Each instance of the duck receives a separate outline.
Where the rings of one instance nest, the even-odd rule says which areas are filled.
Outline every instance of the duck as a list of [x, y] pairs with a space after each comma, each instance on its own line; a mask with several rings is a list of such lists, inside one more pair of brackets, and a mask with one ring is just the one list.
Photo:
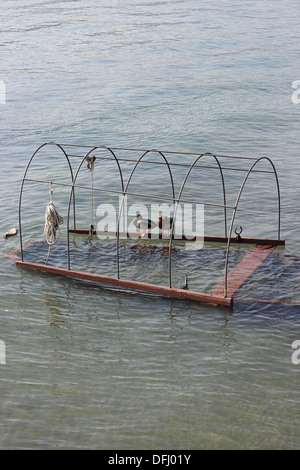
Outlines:
[[146, 230], [152, 229], [156, 227], [157, 225], [155, 222], [150, 219], [143, 219], [143, 217], [139, 214], [137, 214], [137, 215], [132, 222], [138, 229], [142, 229], [141, 234], [141, 235], [143, 238], [146, 234]]
[[165, 231], [169, 232], [173, 225], [174, 218], [172, 217], [163, 216], [159, 216], [156, 222], [156, 225], [162, 230], [162, 234]]

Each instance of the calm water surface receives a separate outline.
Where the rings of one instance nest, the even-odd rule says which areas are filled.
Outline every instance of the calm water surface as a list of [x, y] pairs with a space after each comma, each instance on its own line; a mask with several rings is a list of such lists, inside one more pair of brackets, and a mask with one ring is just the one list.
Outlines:
[[[300, 302], [299, 273], [300, 240], [299, 235], [299, 105], [292, 103], [292, 82], [299, 79], [299, 4], [295, 1], [223, 1], [216, 3], [191, 0], [179, 1], [46, 1], [7, 1], [1, 6], [0, 81], [6, 85], [5, 100], [1, 98], [0, 213], [2, 233], [18, 224], [18, 202], [20, 185], [26, 163], [36, 148], [47, 141], [193, 152], [210, 152], [251, 157], [270, 156], [278, 169], [282, 199], [282, 235], [287, 245], [271, 256], [252, 281], [241, 289], [242, 296], [294, 302]], [[299, 449], [299, 365], [292, 362], [292, 343], [300, 338], [299, 308], [237, 301], [233, 310], [103, 289], [90, 284], [18, 269], [6, 255], [20, 246], [17, 237], [0, 241], [0, 339], [6, 346], [6, 364], [0, 364], [0, 448], [5, 449]], [[249, 179], [245, 204], [249, 212], [237, 220], [247, 235], [275, 236], [276, 226], [274, 181], [267, 176]], [[176, 257], [178, 272], [183, 275], [188, 268], [192, 280], [208, 290], [219, 277], [223, 252], [203, 254], [187, 250]], [[42, 236], [44, 212], [50, 194], [34, 186], [25, 195], [24, 223], [27, 238]], [[191, 188], [210, 198], [219, 193], [219, 182], [209, 173], [195, 175]], [[162, 253], [154, 250], [130, 254], [144, 268], [151, 259], [154, 275]], [[90, 245], [80, 240], [77, 261], [84, 255], [93, 262], [97, 243]], [[135, 183], [143, 186], [146, 177], [154, 192], [161, 189], [159, 168], [150, 181], [142, 172]], [[208, 211], [205, 215], [207, 234], [218, 231], [222, 224]], [[228, 172], [229, 200], [234, 202], [237, 177]], [[149, 269], [138, 273], [127, 258], [126, 271], [139, 276], [149, 276]], [[102, 263], [111, 270], [109, 246]], [[58, 162], [57, 173], [63, 180], [64, 165]], [[109, 186], [115, 182], [113, 175], [104, 182]], [[178, 171], [178, 182], [185, 175]]]

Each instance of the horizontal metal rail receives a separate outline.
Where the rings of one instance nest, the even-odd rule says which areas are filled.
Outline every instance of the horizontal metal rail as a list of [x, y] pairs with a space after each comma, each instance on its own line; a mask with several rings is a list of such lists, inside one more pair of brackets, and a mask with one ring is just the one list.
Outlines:
[[[222, 170], [233, 171], [248, 172], [248, 169], [244, 168], [232, 167], [227, 167], [221, 166]], [[170, 166], [175, 166], [189, 168], [191, 165], [187, 163], [168, 162]], [[201, 168], [219, 170], [219, 166], [201, 165], [194, 165], [194, 168]], [[141, 163], [146, 164], [150, 164], [165, 165], [165, 163], [156, 161], [143, 160]], [[120, 161], [132, 163], [136, 163], [137, 160], [133, 159], [123, 158], [118, 157], [118, 161]], [[253, 170], [254, 173], [264, 173], [268, 174], [268, 173], [273, 175], [273, 171], [269, 170]], [[85, 157], [84, 155], [66, 154], [70, 157], [81, 158], [81, 159]], [[102, 157], [96, 156], [102, 160], [108, 160], [112, 161], [115, 159], [108, 157], [100, 156]]]
[[[94, 146], [90, 145], [70, 144], [61, 143], [57, 144], [52, 142], [47, 143], [53, 146], [53, 144], [58, 145], [65, 147], [76, 147], [102, 149], [107, 149], [124, 151], [145, 152], [158, 152], [176, 155], [185, 155], [196, 156], [200, 154], [197, 152], [180, 152], [169, 150], [148, 149], [134, 148], [119, 147], [107, 146]], [[252, 157], [225, 155], [215, 154], [207, 152], [202, 155], [208, 155], [224, 158], [240, 159], [256, 161], [257, 159], [256, 157]]]
[[[51, 181], [52, 185], [56, 185], [84, 189], [112, 193], [123, 195], [124, 194], [126, 195], [137, 196], [145, 198], [163, 200], [169, 201], [182, 202], [194, 204], [201, 204], [210, 206], [234, 209], [236, 206], [225, 205], [221, 204], [211, 203], [200, 201], [193, 201], [185, 199], [179, 198], [173, 198], [169, 197], [152, 195], [143, 193], [135, 193], [127, 191], [123, 192], [119, 190], [112, 190], [104, 188], [100, 188], [88, 186], [79, 185], [75, 184], [74, 185], [65, 183], [55, 182]], [[22, 180], [27, 181], [49, 184], [50, 181], [44, 180], [35, 179], [31, 178], [25, 178]]]

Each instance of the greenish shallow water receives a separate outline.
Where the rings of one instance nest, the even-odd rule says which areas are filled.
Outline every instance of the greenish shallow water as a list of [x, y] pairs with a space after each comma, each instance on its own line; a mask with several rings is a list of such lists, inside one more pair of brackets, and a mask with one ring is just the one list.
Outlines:
[[[147, 3], [135, 0], [106, 2], [7, 1], [1, 11], [1, 79], [6, 85], [6, 101], [0, 104], [1, 131], [0, 218], [3, 232], [18, 224], [18, 200], [21, 181], [27, 161], [38, 146], [47, 141], [237, 155], [271, 157], [278, 171], [282, 198], [282, 237], [286, 239], [286, 247], [273, 253], [250, 281], [240, 289], [240, 296], [299, 303], [299, 121], [300, 105], [292, 103], [292, 82], [299, 78], [299, 6], [297, 2], [220, 2], [215, 5], [196, 1]], [[0, 242], [0, 339], [6, 345], [6, 364], [0, 364], [0, 445], [1, 449], [299, 449], [299, 364], [292, 362], [293, 342], [300, 339], [299, 308], [279, 305], [236, 302], [233, 310], [146, 295], [103, 289], [91, 284], [19, 269], [6, 255], [20, 246], [17, 236]], [[268, 177], [250, 178], [244, 204], [249, 211], [237, 219], [248, 236], [274, 236], [276, 229], [274, 181]], [[209, 289], [220, 274], [224, 252], [178, 249], [175, 282], [180, 285], [188, 268], [192, 284]], [[24, 227], [26, 240], [42, 236], [45, 204], [49, 197], [48, 190], [34, 185], [24, 193]], [[134, 250], [127, 248], [123, 270], [140, 278], [165, 276], [154, 262], [162, 257], [160, 249]], [[213, 174], [196, 172], [191, 187], [194, 195], [218, 199], [221, 187]], [[85, 263], [85, 255], [98, 270], [95, 254], [101, 242], [87, 243], [77, 237], [77, 263]], [[141, 190], [145, 181], [158, 193], [164, 176], [158, 168], [151, 177], [141, 170], [134, 183]], [[223, 223], [207, 210], [205, 214], [205, 233], [221, 232]], [[234, 201], [239, 177], [226, 172], [230, 203]], [[108, 244], [102, 261], [111, 272], [113, 247]], [[79, 194], [79, 213], [86, 224], [85, 193]], [[53, 194], [65, 216], [64, 194], [57, 191]], [[139, 262], [139, 271], [133, 270], [127, 251]], [[50, 176], [46, 159], [37, 170]], [[241, 256], [240, 247], [233, 247], [232, 262]], [[60, 163], [53, 171], [63, 180], [63, 167]], [[176, 188], [183, 177], [181, 170], [176, 171]], [[115, 183], [115, 174], [104, 182], [109, 187]]]

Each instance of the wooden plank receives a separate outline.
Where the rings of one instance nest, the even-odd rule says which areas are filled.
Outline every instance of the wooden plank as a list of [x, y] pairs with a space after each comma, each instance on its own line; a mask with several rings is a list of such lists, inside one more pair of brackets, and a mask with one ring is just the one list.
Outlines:
[[232, 307], [232, 298], [224, 298], [223, 293], [221, 295], [217, 295], [210, 293], [204, 293], [183, 289], [170, 288], [163, 286], [137, 281], [122, 279], [80, 271], [72, 270], [36, 263], [23, 261], [17, 261], [16, 263], [18, 266], [44, 272], [80, 279], [127, 288], [132, 289], [159, 294], [165, 296], [170, 296], [178, 298], [196, 301], [213, 305], [218, 305]]
[[[274, 246], [267, 246], [257, 245], [251, 249], [239, 263], [239, 264], [228, 273], [227, 280], [227, 296], [231, 298], [234, 294], [240, 287], [246, 279], [254, 273], [254, 272], [269, 255], [276, 247]], [[223, 280], [219, 283], [211, 290], [211, 294], [219, 296], [224, 295], [225, 281], [224, 277]]]
[[[242, 237], [239, 243], [251, 244], [268, 245], [266, 246], [273, 245], [275, 246], [280, 245], [285, 245], [285, 239], [268, 238]], [[204, 235], [204, 241], [208, 242], [227, 243], [228, 241], [228, 237], [220, 236], [210, 236]], [[153, 239], [151, 240], [160, 239], [169, 240], [170, 236], [166, 234], [156, 233], [148, 233], [141, 239]], [[141, 238], [138, 232], [120, 232], [120, 238], [130, 238], [137, 239]], [[191, 241], [195, 241], [196, 237], [174, 234], [172, 238], [176, 240]], [[110, 231], [105, 232], [103, 231], [97, 232], [94, 230], [92, 235], [97, 235], [97, 234], [109, 237], [110, 236], [116, 237], [116, 232]], [[69, 232], [83, 235], [85, 234], [89, 234], [89, 229], [69, 229]], [[231, 236], [230, 242], [235, 244], [236, 238]]]
[[[5, 258], [16, 260], [19, 260], [21, 256], [21, 249], [17, 249], [5, 255]], [[35, 243], [39, 243], [44, 242], [44, 239], [40, 238], [34, 238], [36, 239], [32, 239], [28, 242], [26, 244], [23, 249], [25, 250], [26, 248], [30, 247], [31, 244]]]

